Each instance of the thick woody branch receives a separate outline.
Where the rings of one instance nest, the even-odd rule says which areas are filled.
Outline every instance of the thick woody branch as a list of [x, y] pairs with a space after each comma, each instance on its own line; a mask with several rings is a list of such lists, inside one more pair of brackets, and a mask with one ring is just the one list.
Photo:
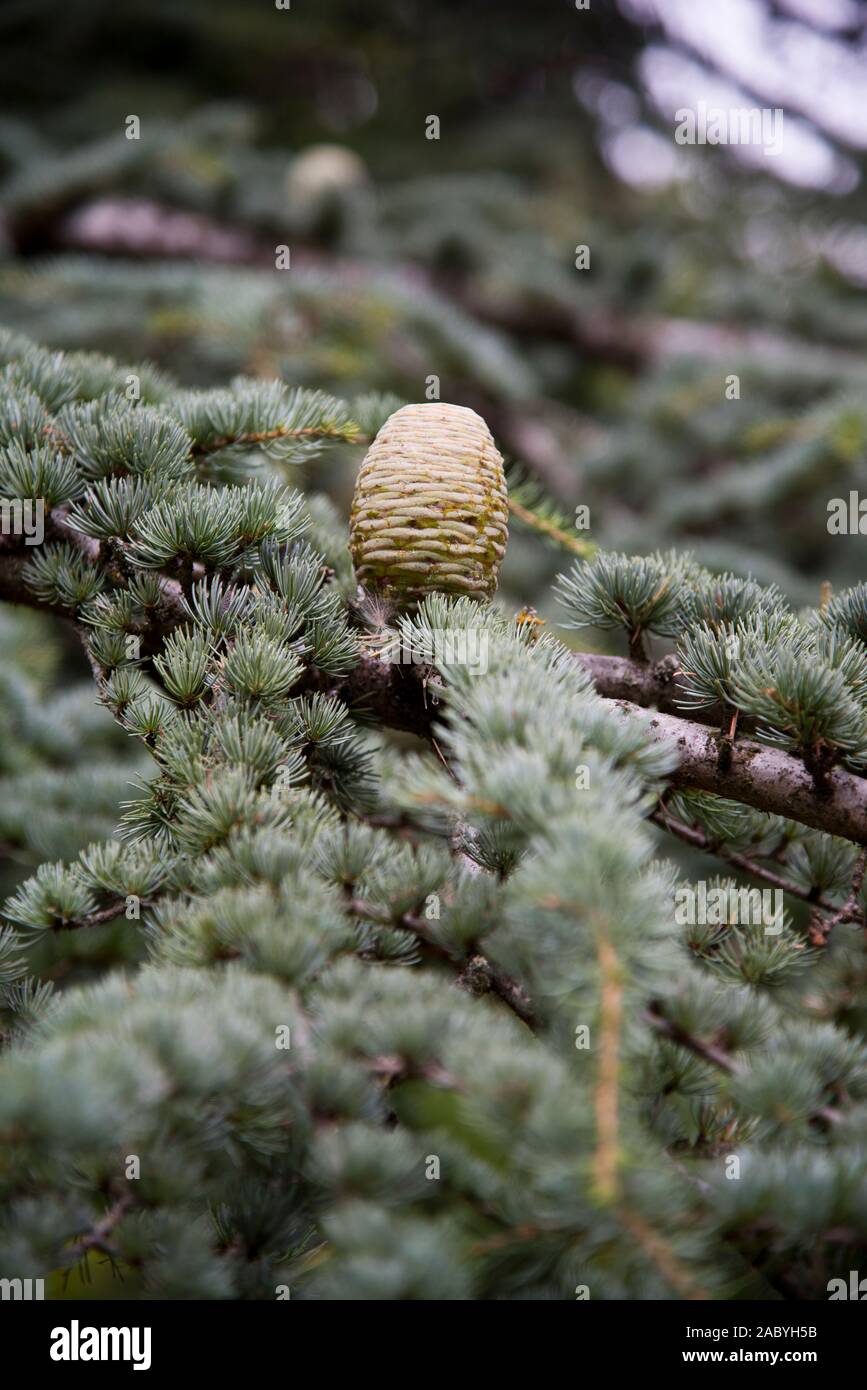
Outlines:
[[[575, 659], [592, 677], [597, 693], [609, 700], [625, 717], [645, 717], [648, 732], [656, 741], [673, 741], [679, 755], [679, 766], [668, 778], [672, 785], [710, 792], [862, 844], [867, 843], [867, 780], [839, 768], [832, 769], [825, 791], [817, 793], [812, 775], [799, 758], [739, 736], [733, 745], [702, 725], [720, 729], [724, 716], [720, 705], [687, 712], [676, 703], [683, 696], [677, 683], [678, 664], [672, 655], [654, 663], [640, 663], [625, 658], [580, 652]], [[739, 734], [751, 731], [751, 720], [740, 718]]]
[[[714, 793], [860, 844], [867, 844], [867, 781], [838, 767], [831, 770], [822, 792], [816, 790], [812, 776], [799, 758], [742, 738], [721, 748], [721, 736], [702, 723], [722, 713], [712, 709], [694, 712], [692, 720], [667, 711], [677, 709], [676, 661], [672, 656], [651, 664], [594, 654], [578, 654], [576, 658], [593, 679], [597, 691], [623, 719], [643, 719], [650, 739], [674, 744], [679, 763], [667, 779], [673, 785]], [[443, 710], [436, 700], [438, 685], [429, 667], [384, 662], [364, 652], [355, 668], [344, 677], [331, 677], [310, 667], [301, 690], [320, 690], [337, 696], [359, 716], [384, 726], [430, 738]], [[184, 619], [181, 590], [176, 580], [162, 579], [162, 601], [142, 639], [145, 656], [158, 651], [163, 638]], [[0, 549], [0, 600], [64, 612], [36, 600], [21, 577], [30, 555], [21, 547], [14, 551]], [[64, 526], [63, 518], [54, 513], [51, 522], [76, 544], [84, 539]], [[84, 540], [84, 546], [98, 548], [95, 542]], [[99, 564], [101, 555], [91, 556]]]
[[[648, 711], [637, 701], [613, 697], [616, 690], [629, 689], [644, 701], [663, 692], [665, 701], [673, 704], [675, 688], [671, 663], [663, 662], [646, 667], [618, 658], [595, 658], [587, 668], [600, 679], [596, 689], [611, 700], [611, 706], [622, 718], [642, 719], [651, 740], [672, 743], [678, 755], [678, 765], [667, 778], [672, 785], [709, 792], [859, 843], [867, 844], [867, 781], [838, 767], [829, 772], [827, 790], [817, 793], [812, 776], [799, 758], [744, 738], [725, 746], [725, 757], [721, 758], [721, 735], [680, 715]], [[426, 684], [427, 667], [387, 665], [376, 658], [364, 657], [352, 673], [341, 681], [321, 683], [361, 712], [365, 710], [385, 725], [429, 737], [441, 710], [433, 701], [432, 688]]]
[[812, 776], [800, 758], [746, 739], [727, 746], [726, 758], [720, 760], [721, 736], [687, 720], [659, 712], [650, 712], [625, 700], [611, 701], [611, 706], [623, 719], [643, 721], [648, 736], [654, 741], [673, 744], [678, 756], [678, 765], [666, 778], [673, 785], [708, 792], [781, 816], [859, 844], [867, 844], [867, 781], [838, 767], [829, 772], [826, 790], [817, 792]]
[[[360, 715], [367, 713], [378, 722], [397, 729], [429, 737], [435, 722], [442, 717], [442, 709], [436, 702], [438, 685], [430, 680], [433, 670], [427, 666], [386, 663], [378, 657], [365, 654], [352, 672], [338, 680], [315, 673], [310, 677], [312, 687], [336, 694]], [[640, 706], [651, 706], [683, 716], [675, 701], [680, 693], [675, 678], [678, 667], [674, 656], [654, 663], [641, 663], [624, 658], [580, 652], [575, 658], [592, 677], [598, 694], [610, 699], [625, 700]], [[720, 726], [722, 710], [711, 708], [694, 712], [694, 718], [700, 722]]]
[[357, 665], [346, 676], [332, 677], [311, 666], [306, 674], [303, 689], [336, 696], [360, 719], [403, 732], [411, 732], [425, 739], [432, 736], [434, 723], [442, 716], [442, 708], [437, 702], [437, 694], [442, 689], [437, 678], [428, 685], [433, 672], [431, 667], [386, 662], [375, 656], [363, 654]]
[[[724, 714], [721, 705], [716, 705], [687, 711], [677, 702], [684, 699], [684, 693], [677, 681], [680, 667], [676, 657], [669, 655], [656, 662], [642, 662], [623, 657], [581, 652], [575, 654], [575, 660], [592, 677], [597, 693], [608, 699], [625, 700], [640, 706], [651, 707], [696, 722], [722, 728]], [[748, 723], [742, 718], [739, 726], [743, 731]]]

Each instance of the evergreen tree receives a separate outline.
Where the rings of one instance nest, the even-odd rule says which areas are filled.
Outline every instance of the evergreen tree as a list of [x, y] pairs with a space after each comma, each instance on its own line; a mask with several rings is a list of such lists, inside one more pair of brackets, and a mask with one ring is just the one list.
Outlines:
[[[867, 1049], [864, 978], [867, 715], [867, 585], [839, 591], [814, 609], [793, 610], [778, 587], [704, 569], [689, 553], [572, 555], [556, 586], [562, 628], [610, 628], [623, 654], [576, 653], [530, 612], [445, 590], [406, 593], [384, 573], [370, 592], [356, 585], [343, 524], [324, 497], [291, 487], [292, 471], [365, 446], [395, 411], [391, 397], [344, 401], [282, 382], [237, 378], [227, 388], [188, 389], [152, 369], [88, 352], [54, 353], [10, 332], [3, 337], [0, 502], [37, 509], [45, 524], [40, 543], [12, 528], [1, 540], [0, 594], [7, 602], [60, 615], [80, 638], [100, 701], [134, 749], [139, 782], [116, 831], [48, 859], [7, 899], [0, 948], [0, 1273], [5, 1277], [118, 1277], [126, 1297], [435, 1299], [820, 1298], [866, 1254]], [[40, 726], [25, 684], [15, 685], [22, 759], [39, 762], [84, 726], [49, 709]], [[406, 542], [448, 556], [449, 498]], [[682, 841], [708, 856], [707, 879], [685, 877], [666, 856]], [[93, 934], [116, 944], [109, 970], [62, 947]], [[450, 445], [433, 425], [425, 448], [434, 459]]]
[[[826, 1299], [865, 1267], [867, 598], [861, 554], [865, 448], [865, 130], [858, 119], [867, 1], [763, 0], [727, 8], [632, 0], [400, 3], [253, 7], [241, 0], [46, 9], [27, 0], [2, 12], [0, 141], [0, 529], [0, 1279], [45, 1278], [47, 1297], [223, 1299]], [[780, 156], [677, 141], [675, 107], [702, 98], [786, 110]]]

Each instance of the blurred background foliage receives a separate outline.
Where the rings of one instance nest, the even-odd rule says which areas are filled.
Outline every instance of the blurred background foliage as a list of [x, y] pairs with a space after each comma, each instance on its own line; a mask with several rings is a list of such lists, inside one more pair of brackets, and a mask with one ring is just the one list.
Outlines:
[[[246, 0], [81, 0], [62, 8], [42, 0], [8, 0], [0, 12], [0, 321], [54, 347], [108, 352], [131, 364], [146, 359], [185, 384], [219, 384], [236, 374], [273, 376], [347, 396], [374, 390], [422, 401], [434, 376], [443, 399], [479, 409], [526, 486], [520, 495], [570, 520], [584, 504], [596, 544], [636, 552], [672, 545], [693, 550], [704, 565], [777, 582], [796, 603], [817, 602], [822, 583], [840, 586], [862, 579], [862, 537], [828, 535], [827, 502], [864, 484], [867, 447], [867, 257], [864, 89], [867, 10], [861, 0], [718, 0], [595, 0], [583, 11], [572, 0], [372, 3]], [[127, 740], [95, 704], [82, 658], [59, 622], [0, 614], [5, 669], [0, 697], [0, 827], [5, 889], [45, 857], [66, 857], [111, 829], [124, 787], [139, 770]], [[782, 154], [675, 143], [675, 111], [700, 99], [785, 110]], [[569, 556], [516, 523], [499, 596], [512, 609], [528, 602], [555, 621], [548, 585]], [[299, 481], [328, 495], [345, 517], [360, 454], [349, 448]], [[290, 248], [291, 268], [275, 268], [278, 247]], [[576, 269], [577, 247], [589, 247], [589, 267]], [[23, 813], [39, 785], [39, 817]], [[731, 376], [739, 377], [740, 399], [726, 398]], [[606, 650], [605, 633], [581, 639]]]

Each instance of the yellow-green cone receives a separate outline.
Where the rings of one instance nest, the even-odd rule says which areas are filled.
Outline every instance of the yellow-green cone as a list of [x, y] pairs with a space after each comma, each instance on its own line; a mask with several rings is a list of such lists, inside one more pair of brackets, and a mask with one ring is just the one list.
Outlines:
[[493, 594], [507, 541], [507, 492], [501, 457], [485, 421], [472, 410], [447, 403], [406, 405], [388, 418], [371, 445], [358, 475], [351, 515], [350, 542], [357, 579], [365, 588], [412, 600], [434, 591], [486, 598]]

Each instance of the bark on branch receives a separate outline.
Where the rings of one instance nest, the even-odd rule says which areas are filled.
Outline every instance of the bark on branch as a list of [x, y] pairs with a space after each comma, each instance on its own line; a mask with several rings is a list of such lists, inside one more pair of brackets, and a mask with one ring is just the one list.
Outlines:
[[[597, 693], [608, 699], [625, 700], [640, 706], [649, 707], [703, 724], [722, 728], [724, 716], [722, 706], [717, 704], [698, 709], [684, 709], [678, 701], [684, 699], [684, 692], [678, 683], [679, 665], [676, 656], [668, 655], [655, 662], [640, 662], [624, 657], [582, 652], [574, 654], [576, 662], [585, 669], [592, 678]], [[739, 720], [739, 728], [743, 733], [752, 727], [750, 719], [742, 715]]]
[[426, 921], [411, 913], [404, 913], [394, 920], [385, 908], [354, 896], [348, 904], [352, 913], [358, 917], [411, 932], [432, 951], [453, 966], [460, 965], [460, 973], [455, 983], [471, 994], [493, 993], [524, 1023], [533, 1030], [537, 1024], [536, 1013], [532, 1002], [521, 984], [506, 973], [497, 965], [474, 949], [470, 950], [462, 962], [456, 960], [434, 937]]
[[[741, 737], [727, 746], [721, 759], [720, 735], [706, 726], [722, 713], [713, 709], [692, 711], [687, 719], [678, 708], [677, 664], [673, 656], [651, 664], [595, 654], [576, 654], [576, 659], [592, 678], [597, 691], [623, 719], [643, 719], [649, 738], [674, 744], [679, 764], [669, 777], [670, 784], [713, 793], [861, 844], [867, 844], [867, 781], [838, 767], [830, 771], [824, 791], [817, 792], [811, 774], [799, 758]], [[300, 689], [333, 693], [359, 715], [384, 726], [430, 738], [443, 710], [436, 700], [437, 686], [429, 667], [388, 663], [363, 652], [357, 666], [345, 677], [330, 677], [311, 666]], [[38, 601], [23, 581], [22, 572], [30, 556], [25, 550], [0, 550], [0, 599], [73, 615]], [[152, 629], [142, 635], [145, 656], [159, 650], [166, 635], [185, 618], [178, 582], [164, 577], [160, 609], [152, 615]], [[51, 514], [54, 527], [76, 543], [61, 514]], [[90, 557], [100, 564], [100, 553]]]
[[678, 754], [678, 767], [667, 776], [672, 785], [709, 792], [801, 823], [859, 844], [867, 844], [867, 781], [837, 766], [828, 774], [827, 791], [817, 792], [811, 774], [799, 758], [749, 740], [739, 740], [731, 747], [724, 766], [720, 766], [720, 735], [688, 720], [660, 712], [650, 712], [628, 701], [611, 701], [612, 708], [625, 720], [641, 719], [651, 740], [673, 744]]
[[[688, 1032], [666, 1017], [660, 1004], [655, 1000], [642, 1016], [644, 1021], [657, 1034], [683, 1047], [713, 1067], [733, 1077], [742, 1076], [748, 1073], [748, 1067], [712, 1040], [706, 1040]], [[841, 1113], [829, 1104], [816, 1109], [811, 1116], [811, 1121], [829, 1129], [841, 1120]]]
[[[651, 740], [672, 743], [678, 754], [678, 766], [668, 777], [672, 785], [706, 791], [856, 842], [867, 845], [867, 781], [839, 767], [829, 772], [827, 792], [817, 793], [811, 774], [800, 758], [740, 737], [720, 761], [720, 734], [693, 720], [659, 710], [654, 713], [642, 706], [653, 703], [675, 707], [674, 663], [669, 659], [646, 667], [624, 659], [582, 655], [579, 659], [593, 677], [598, 693], [610, 700], [611, 708], [625, 719], [642, 719]], [[359, 710], [365, 709], [385, 725], [429, 737], [443, 708], [433, 703], [432, 690], [424, 678], [431, 673], [424, 667], [387, 665], [376, 658], [365, 657], [346, 679], [323, 684]], [[713, 716], [712, 710], [695, 712], [700, 716]], [[620, 698], [628, 690], [635, 699]]]

